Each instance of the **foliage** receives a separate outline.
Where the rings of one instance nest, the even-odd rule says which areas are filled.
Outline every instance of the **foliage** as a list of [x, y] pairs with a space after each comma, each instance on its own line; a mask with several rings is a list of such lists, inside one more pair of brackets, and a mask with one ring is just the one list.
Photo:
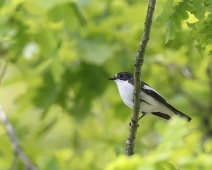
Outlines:
[[[151, 115], [146, 116], [139, 124], [135, 156], [128, 158], [124, 156], [125, 150], [125, 143], [128, 132], [128, 127], [131, 111], [124, 105], [120, 99], [115, 83], [109, 82], [108, 78], [120, 71], [133, 71], [133, 62], [141, 37], [146, 13], [147, 1], [121, 0], [112, 1], [108, 0], [104, 1], [96, 0], [92, 1], [52, 0], [1, 0], [0, 5], [0, 71], [4, 62], [8, 64], [4, 80], [0, 87], [0, 102], [14, 127], [20, 142], [24, 150], [40, 169], [65, 169], [141, 169], [150, 170], [155, 169], [164, 170], [181, 169], [185, 170], [208, 169], [212, 168], [211, 160], [212, 144], [210, 131], [212, 127], [210, 118], [212, 101], [211, 96], [210, 78], [211, 60], [207, 54], [211, 43], [211, 1], [198, 1], [186, 0], [178, 3], [171, 0], [158, 2], [155, 13], [158, 22], [154, 21], [142, 71], [142, 79], [156, 89], [172, 104], [178, 109], [192, 117], [192, 121], [188, 123], [176, 118], [168, 122]], [[0, 169], [10, 169], [13, 159], [13, 155], [8, 137], [2, 125], [0, 131]], [[207, 49], [200, 54], [196, 49], [194, 38], [199, 45]], [[18, 159], [17, 163], [18, 169], [23, 169], [23, 164]], [[166, 34], [160, 27], [165, 24], [167, 28]], [[163, 43], [166, 35], [166, 44]], [[192, 15], [196, 18], [194, 22]]]
[[191, 33], [192, 37], [193, 38], [198, 42], [197, 46], [200, 52], [206, 49], [208, 45], [211, 48], [212, 41], [211, 36], [212, 14], [211, 16], [212, 6], [212, 2], [209, 0], [197, 0], [199, 1], [191, 0], [184, 0], [176, 5], [173, 5], [174, 1], [172, 0], [167, 0], [163, 11], [157, 20], [161, 25], [165, 24], [167, 28], [166, 29], [166, 43], [170, 40], [171, 40], [175, 39], [176, 33], [177, 32], [181, 31], [182, 27], [181, 25], [182, 21], [182, 20], [186, 20], [193, 15], [195, 18], [195, 20], [191, 22], [193, 23], [187, 22], [188, 26], [192, 29]]

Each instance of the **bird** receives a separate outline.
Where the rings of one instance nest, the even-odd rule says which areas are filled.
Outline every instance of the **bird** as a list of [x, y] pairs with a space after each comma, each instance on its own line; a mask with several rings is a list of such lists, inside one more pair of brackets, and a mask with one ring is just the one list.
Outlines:
[[[151, 87], [146, 83], [142, 81], [141, 81], [140, 102], [140, 111], [138, 111], [142, 114], [139, 119], [139, 120], [143, 117], [148, 113], [149, 113], [167, 120], [171, 119], [174, 115], [176, 115], [182, 118], [183, 118], [189, 122], [191, 121], [191, 118], [185, 114], [178, 110], [166, 101], [156, 90]], [[125, 105], [126, 105], [130, 108], [133, 109], [134, 102], [133, 98], [134, 88], [134, 81], [133, 74], [128, 72], [119, 72], [113, 77], [108, 79], [115, 81], [116, 84], [118, 88], [119, 93]]]

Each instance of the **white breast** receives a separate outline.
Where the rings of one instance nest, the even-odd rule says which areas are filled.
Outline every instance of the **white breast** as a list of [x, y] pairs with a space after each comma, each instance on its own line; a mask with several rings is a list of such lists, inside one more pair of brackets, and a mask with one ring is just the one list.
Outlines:
[[133, 107], [133, 96], [134, 86], [131, 84], [127, 82], [129, 81], [117, 80], [119, 79], [115, 80], [116, 83], [121, 97], [123, 101], [126, 105], [132, 109]]
[[[144, 112], [149, 113], [154, 112], [165, 111], [162, 113], [167, 113], [167, 109], [163, 104], [161, 109], [161, 103], [156, 100], [152, 97], [148, 95], [145, 93], [141, 92], [141, 99], [145, 101], [147, 102], [145, 102], [141, 102], [140, 111], [140, 112]], [[134, 86], [127, 81], [119, 80], [115, 80], [116, 83], [121, 97], [123, 101], [126, 105], [132, 109], [133, 107], [133, 98]], [[148, 86], [144, 87], [147, 88], [148, 88]], [[159, 94], [158, 91], [157, 93]]]

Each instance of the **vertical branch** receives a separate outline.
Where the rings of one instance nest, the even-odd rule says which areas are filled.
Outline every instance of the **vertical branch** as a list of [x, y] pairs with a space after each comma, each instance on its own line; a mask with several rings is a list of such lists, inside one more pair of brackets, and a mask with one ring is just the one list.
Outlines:
[[157, 0], [149, 0], [148, 8], [144, 26], [144, 30], [141, 42], [135, 59], [134, 70], [134, 104], [133, 111], [131, 119], [129, 136], [126, 142], [126, 155], [128, 156], [133, 155], [134, 151], [134, 146], [136, 135], [138, 122], [140, 106], [140, 92], [141, 86], [140, 81], [141, 71], [141, 67], [144, 61], [144, 57], [146, 48], [149, 38], [153, 15], [155, 7], [156, 1]]

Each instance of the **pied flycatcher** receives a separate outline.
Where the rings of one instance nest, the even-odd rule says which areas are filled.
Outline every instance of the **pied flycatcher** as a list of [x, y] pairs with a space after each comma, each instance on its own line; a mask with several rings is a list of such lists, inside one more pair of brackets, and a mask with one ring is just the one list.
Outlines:
[[[157, 91], [152, 88], [147, 84], [141, 81], [141, 86], [140, 97], [141, 95], [140, 104], [140, 111], [143, 115], [138, 119], [140, 120], [146, 113], [150, 113], [152, 114], [168, 120], [169, 119], [174, 115], [177, 115], [189, 121], [191, 120], [191, 118], [173, 107], [173, 106], [166, 102], [166, 101]], [[123, 101], [126, 105], [132, 109], [133, 107], [133, 103], [134, 83], [133, 74], [132, 74], [128, 72], [121, 72], [117, 74], [113, 78], [109, 78], [109, 80], [114, 80], [116, 83], [121, 97]]]

